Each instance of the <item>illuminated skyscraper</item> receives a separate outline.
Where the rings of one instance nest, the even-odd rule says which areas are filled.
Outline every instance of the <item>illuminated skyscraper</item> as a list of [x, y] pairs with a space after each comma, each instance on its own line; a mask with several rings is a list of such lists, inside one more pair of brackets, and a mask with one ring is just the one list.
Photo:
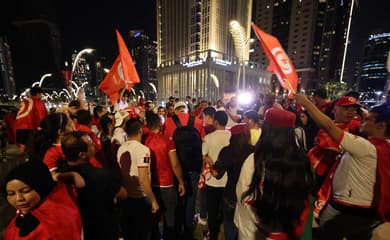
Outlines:
[[[257, 0], [256, 5], [255, 23], [265, 31], [277, 37], [293, 62], [299, 77], [299, 82], [301, 89], [308, 90], [314, 89], [324, 85], [329, 81], [340, 81], [341, 74], [344, 60], [345, 46], [346, 39], [348, 35], [348, 28], [349, 18], [352, 7], [352, 0], [320, 0], [316, 1], [310, 0]], [[268, 62], [259, 44], [257, 44], [255, 54], [251, 55], [251, 60], [264, 64]]]
[[149, 38], [144, 32], [143, 30], [130, 30], [128, 38], [128, 46], [135, 64], [141, 83], [134, 86], [136, 92], [142, 89], [146, 100], [155, 100], [157, 96], [155, 90], [157, 82], [156, 75], [157, 70], [156, 67], [157, 43]]
[[0, 94], [5, 96], [12, 97], [15, 93], [15, 85], [12, 62], [11, 50], [6, 38], [0, 36]]
[[[264, 69], [254, 63], [248, 62], [249, 52], [244, 53], [245, 59], [240, 61], [234, 47], [233, 39], [229, 31], [229, 23], [233, 20], [237, 20], [244, 29], [246, 38], [244, 44], [249, 44], [250, 33], [251, 29], [252, 0], [157, 0], [157, 55], [159, 99], [165, 99], [172, 95], [182, 98], [187, 95], [213, 100], [222, 97], [224, 93], [237, 91], [237, 83], [242, 77], [247, 84], [241, 88], [255, 88], [266, 78], [261, 77]], [[242, 69], [245, 64], [247, 71]]]
[[363, 92], [377, 92], [384, 91], [385, 84], [388, 76], [388, 71], [386, 67], [388, 54], [390, 47], [390, 33], [383, 33], [370, 36], [366, 45], [363, 60], [362, 58], [360, 73], [359, 90]]

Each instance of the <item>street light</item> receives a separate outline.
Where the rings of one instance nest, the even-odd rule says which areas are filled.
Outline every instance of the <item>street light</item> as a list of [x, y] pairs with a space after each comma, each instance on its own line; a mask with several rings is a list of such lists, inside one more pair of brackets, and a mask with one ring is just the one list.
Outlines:
[[[239, 64], [243, 63], [243, 88], [245, 88], [245, 59], [249, 58], [247, 57], [248, 52], [248, 43], [250, 39], [246, 37], [246, 33], [245, 29], [241, 26], [239, 22], [235, 20], [231, 20], [229, 24], [230, 26], [229, 30], [232, 35], [233, 40], [236, 51], [236, 53], [239, 57]], [[236, 89], [239, 90], [240, 70], [240, 67], [239, 65], [237, 83]]]
[[[85, 54], [89, 54], [93, 52], [94, 50], [95, 49], [88, 48], [81, 50], [76, 56], [74, 61], [73, 64], [71, 73], [70, 77], [70, 81], [74, 80], [73, 79], [74, 72], [77, 66], [77, 64], [81, 56]], [[71, 83], [68, 87], [70, 88], [71, 87]]]
[[51, 73], [47, 73], [45, 74], [41, 77], [39, 82], [34, 82], [32, 85], [32, 87], [34, 87], [38, 85], [40, 87], [41, 87], [43, 82], [47, 77], [51, 77], [52, 75]]

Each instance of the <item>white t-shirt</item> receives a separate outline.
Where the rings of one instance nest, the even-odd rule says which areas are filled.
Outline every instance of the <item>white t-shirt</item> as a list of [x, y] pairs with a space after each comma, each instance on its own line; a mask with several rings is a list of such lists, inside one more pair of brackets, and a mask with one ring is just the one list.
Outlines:
[[137, 141], [133, 140], [129, 140], [120, 146], [117, 153], [117, 160], [121, 169], [126, 166], [121, 163], [121, 156], [127, 152], [131, 153], [130, 154], [130, 168], [129, 175], [130, 177], [127, 182], [125, 179], [124, 183], [129, 197], [136, 198], [144, 197], [147, 195], [143, 191], [140, 185], [139, 179], [138, 168], [148, 168], [149, 180], [151, 176], [150, 173], [150, 149], [144, 145]]
[[[237, 105], [236, 107], [228, 109], [229, 110], [225, 110], [228, 112], [232, 115], [235, 116], [239, 116], [239, 117], [241, 116], [237, 113], [240, 109], [241, 110]], [[228, 121], [226, 126], [227, 128], [231, 128], [233, 126], [237, 124], [237, 122], [232, 119], [228, 113]]]
[[[222, 148], [228, 145], [229, 143], [231, 134], [230, 131], [224, 130], [217, 130], [207, 135], [206, 135], [202, 144], [202, 154], [204, 155], [208, 155], [213, 161], [213, 163], [215, 163]], [[206, 179], [206, 185], [208, 185], [214, 187], [225, 187], [226, 185], [227, 180], [227, 176], [226, 172], [220, 180], [219, 178], [219, 180], [212, 176], [211, 177]]]
[[368, 207], [372, 205], [374, 194], [374, 187], [376, 180], [377, 154], [375, 146], [367, 140], [363, 138], [344, 131], [344, 135], [342, 138], [340, 146], [345, 151], [335, 172], [332, 180], [333, 198], [343, 202], [364, 207]]
[[114, 142], [115, 140], [121, 145], [125, 142], [127, 141], [127, 135], [123, 128], [121, 127], [116, 127], [114, 130], [112, 138], [112, 140], [110, 141]]

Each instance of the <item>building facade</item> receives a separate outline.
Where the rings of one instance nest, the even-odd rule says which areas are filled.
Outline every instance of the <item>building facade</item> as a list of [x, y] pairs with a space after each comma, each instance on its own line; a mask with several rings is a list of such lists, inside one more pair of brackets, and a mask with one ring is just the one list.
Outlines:
[[390, 48], [390, 33], [382, 33], [376, 34], [370, 36], [366, 45], [364, 53], [364, 57], [362, 58], [360, 72], [359, 91], [364, 92], [381, 92], [385, 91], [384, 87], [386, 83], [388, 76], [387, 61]]
[[[223, 97], [225, 93], [230, 93], [245, 89], [258, 89], [269, 78], [263, 66], [248, 61], [249, 51], [242, 54], [236, 52], [232, 35], [229, 27], [232, 20], [236, 20], [242, 27], [245, 44], [249, 44], [251, 26], [252, 0], [157, 0], [157, 72], [159, 99], [163, 100], [171, 96], [182, 98], [188, 95], [194, 97], [202, 97], [209, 100], [215, 100]], [[239, 55], [244, 57], [239, 59]]]
[[0, 95], [5, 98], [12, 98], [15, 93], [15, 83], [13, 69], [11, 51], [10, 47], [7, 41], [6, 37], [0, 37], [0, 90]]
[[[345, 60], [344, 54], [346, 50], [345, 45], [349, 24], [348, 26], [349, 15], [353, 7], [352, 0], [320, 0], [316, 1], [308, 0], [257, 0], [255, 8], [255, 23], [266, 32], [271, 34], [277, 37], [295, 66], [299, 79], [299, 86], [300, 90], [311, 90], [319, 87], [323, 87], [328, 81], [340, 81], [343, 64]], [[264, 64], [268, 62], [260, 45], [256, 43], [255, 54], [251, 55], [251, 60]], [[276, 89], [281, 87], [276, 86]]]
[[132, 88], [141, 95], [145, 95], [144, 96], [146, 100], [156, 100], [158, 96], [157, 93], [157, 42], [150, 39], [150, 37], [145, 34], [143, 30], [130, 30], [127, 38], [129, 50], [133, 59], [138, 74], [141, 82]]

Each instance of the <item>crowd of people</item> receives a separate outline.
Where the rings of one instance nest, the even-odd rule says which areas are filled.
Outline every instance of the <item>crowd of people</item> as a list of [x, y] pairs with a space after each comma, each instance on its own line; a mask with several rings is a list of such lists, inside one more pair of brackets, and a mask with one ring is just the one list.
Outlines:
[[385, 103], [367, 109], [359, 104], [359, 94], [351, 91], [331, 102], [323, 89], [319, 89], [312, 95], [294, 94], [293, 98], [278, 99], [274, 94], [259, 95], [253, 105], [241, 107], [235, 95], [227, 101], [221, 100], [214, 102], [189, 96], [182, 100], [171, 96], [165, 106], [158, 106], [153, 102], [142, 99], [135, 103], [129, 101], [130, 92], [121, 90], [120, 99], [113, 107], [98, 105], [91, 109], [80, 99], [73, 100], [64, 110], [48, 111], [41, 100], [42, 88], [32, 88], [28, 99], [24, 100], [16, 117], [14, 140], [26, 157], [26, 161], [10, 171], [4, 184], [8, 202], [15, 208], [16, 214], [5, 230], [4, 239], [83, 239], [87, 240], [150, 239], [195, 239], [195, 224], [204, 224], [208, 229], [205, 239], [218, 240], [223, 225], [224, 238], [229, 240], [292, 239], [389, 239], [390, 193], [390, 95]]

